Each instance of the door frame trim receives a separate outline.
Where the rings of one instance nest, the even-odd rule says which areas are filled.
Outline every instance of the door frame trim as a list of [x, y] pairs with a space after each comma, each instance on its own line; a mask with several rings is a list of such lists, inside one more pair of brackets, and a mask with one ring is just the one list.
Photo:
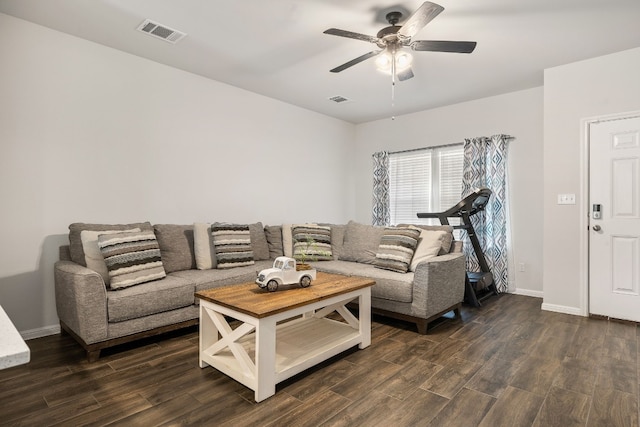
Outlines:
[[581, 119], [580, 154], [580, 187], [579, 226], [581, 231], [579, 242], [580, 274], [579, 278], [580, 288], [580, 310], [582, 316], [589, 316], [590, 312], [589, 301], [589, 222], [590, 212], [589, 207], [590, 203], [589, 198], [589, 180], [590, 176], [589, 167], [590, 130], [592, 125], [600, 122], [634, 118], [640, 117], [640, 110], [620, 113], [603, 115]]

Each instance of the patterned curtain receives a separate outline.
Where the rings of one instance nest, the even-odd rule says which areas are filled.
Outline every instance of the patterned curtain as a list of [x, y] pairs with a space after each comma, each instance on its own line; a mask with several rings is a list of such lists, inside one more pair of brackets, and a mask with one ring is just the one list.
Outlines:
[[372, 225], [389, 225], [390, 220], [389, 205], [389, 154], [385, 151], [373, 153], [373, 208], [372, 210], [373, 218]]
[[[507, 142], [509, 138], [505, 135], [495, 135], [490, 138], [484, 137], [465, 139], [464, 148], [464, 155], [462, 197], [466, 196], [475, 189], [481, 187], [486, 187], [492, 190], [493, 194], [484, 211], [471, 217], [472, 223], [499, 292], [504, 292], [508, 291], [507, 222], [507, 183], [506, 179], [507, 161]], [[470, 241], [465, 233], [463, 239], [468, 271], [481, 271]]]

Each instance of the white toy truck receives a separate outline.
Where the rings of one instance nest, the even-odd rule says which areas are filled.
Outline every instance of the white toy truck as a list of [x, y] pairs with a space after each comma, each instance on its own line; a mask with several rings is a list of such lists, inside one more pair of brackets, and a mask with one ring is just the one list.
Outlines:
[[266, 288], [269, 292], [275, 292], [278, 288], [278, 286], [283, 285], [299, 283], [301, 287], [305, 288], [310, 286], [312, 280], [316, 280], [316, 270], [305, 265], [298, 264], [294, 258], [281, 256], [276, 258], [272, 268], [265, 269], [259, 272], [255, 283], [262, 289]]

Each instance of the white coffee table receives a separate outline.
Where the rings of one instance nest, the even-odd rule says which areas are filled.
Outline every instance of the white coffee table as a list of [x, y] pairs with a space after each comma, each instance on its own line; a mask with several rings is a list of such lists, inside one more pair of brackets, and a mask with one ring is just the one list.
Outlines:
[[[319, 273], [309, 288], [294, 287], [273, 292], [260, 289], [255, 283], [249, 283], [197, 292], [196, 297], [200, 298], [200, 368], [211, 366], [253, 390], [256, 403], [275, 394], [276, 384], [356, 345], [363, 349], [371, 344], [371, 287], [375, 282], [371, 279]], [[357, 299], [359, 307], [359, 318], [353, 315], [344, 305]], [[233, 330], [224, 316], [243, 322]], [[340, 313], [342, 321], [325, 317], [334, 312]]]

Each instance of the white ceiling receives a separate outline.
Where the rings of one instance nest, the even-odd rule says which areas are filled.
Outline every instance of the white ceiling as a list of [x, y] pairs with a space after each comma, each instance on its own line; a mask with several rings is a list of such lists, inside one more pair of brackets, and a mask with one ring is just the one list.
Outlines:
[[[329, 73], [330, 69], [372, 50], [375, 46], [367, 42], [322, 34], [325, 29], [333, 27], [373, 35], [384, 26], [384, 12], [400, 7], [415, 11], [423, 1], [377, 0], [244, 0], [226, 1], [194, 0], [0, 0], [0, 12], [273, 98], [354, 123], [359, 123], [543, 85], [543, 69], [640, 46], [640, 0], [433, 0], [446, 9], [412, 39], [478, 41], [477, 49], [471, 54], [414, 52], [414, 78], [396, 85], [394, 107], [391, 102], [391, 78], [377, 71], [373, 60], [368, 60], [340, 73]], [[135, 31], [139, 24], [147, 18], [189, 35], [174, 45]], [[352, 102], [337, 104], [327, 99], [338, 94]]]

